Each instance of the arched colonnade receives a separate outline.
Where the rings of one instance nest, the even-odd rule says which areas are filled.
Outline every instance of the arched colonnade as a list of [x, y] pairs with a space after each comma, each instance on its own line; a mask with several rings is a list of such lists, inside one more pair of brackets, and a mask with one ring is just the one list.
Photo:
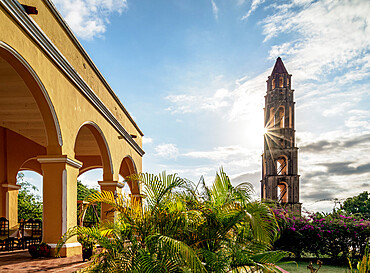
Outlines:
[[[6, 15], [5, 4], [15, 2], [0, 0], [0, 21], [5, 24], [0, 34], [0, 182], [0, 217], [7, 217], [10, 226], [17, 225], [17, 198], [19, 187], [16, 180], [18, 171], [31, 170], [43, 175], [43, 241], [54, 247], [62, 234], [69, 228], [77, 224], [77, 180], [80, 175], [89, 170], [97, 168], [103, 168], [103, 180], [98, 182], [101, 189], [120, 192], [123, 185], [119, 181], [119, 174], [123, 177], [142, 171], [142, 138], [143, 134], [98, 72], [79, 48], [79, 52], [97, 77], [82, 77], [83, 72], [78, 70], [63, 71], [62, 66], [72, 66], [74, 61], [62, 63], [71, 53], [58, 46], [61, 61], [51, 59], [49, 49], [44, 49], [33, 40], [22, 31], [22, 26], [11, 21]], [[62, 252], [63, 256], [70, 256], [81, 252], [81, 245], [75, 240], [66, 245]], [[140, 197], [140, 187], [136, 184], [130, 184], [131, 195]], [[38, 8], [47, 9], [47, 1]], [[50, 47], [57, 47], [52, 43]]]

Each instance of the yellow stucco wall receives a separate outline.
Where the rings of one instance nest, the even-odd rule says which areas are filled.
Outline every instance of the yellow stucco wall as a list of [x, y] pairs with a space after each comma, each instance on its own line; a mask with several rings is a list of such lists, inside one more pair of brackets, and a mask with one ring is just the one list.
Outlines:
[[91, 66], [88, 61], [81, 52], [78, 47], [67, 33], [65, 29], [56, 18], [54, 14], [50, 10], [48, 6], [44, 1], [36, 0], [26, 0], [21, 3], [36, 7], [39, 13], [38, 15], [31, 15], [32, 18], [40, 27], [66, 58], [78, 73], [94, 91], [103, 102], [130, 134], [134, 134], [139, 137], [135, 140], [141, 145], [142, 137], [138, 130], [133, 125], [127, 116], [120, 108], [116, 101], [115, 101]]
[[[141, 157], [133, 148], [128, 145], [122, 145], [125, 140], [118, 138], [118, 133], [109, 123], [85, 98], [74, 85], [30, 38], [26, 36], [22, 30], [6, 12], [1, 6], [0, 11], [0, 19], [1, 25], [0, 40], [14, 48], [30, 65], [41, 80], [50, 97], [59, 121], [63, 140], [62, 153], [74, 157], [74, 144], [79, 128], [84, 122], [91, 121], [97, 124], [103, 132], [109, 147], [115, 147], [110, 149], [112, 160], [114, 171], [115, 169], [114, 179], [118, 179], [118, 170], [122, 160], [126, 155], [130, 155], [133, 159], [138, 170], [141, 171]], [[37, 22], [44, 26], [43, 31], [49, 34], [50, 39], [61, 44], [58, 48], [65, 56], [80, 56], [68, 59], [71, 64], [76, 63], [84, 58], [66, 36], [53, 17], [42, 2], [38, 1], [25, 1], [28, 2], [38, 2], [39, 14], [33, 19]], [[73, 66], [92, 88], [96, 86], [95, 92], [116, 117], [121, 117], [121, 123], [126, 130], [130, 133], [139, 136], [135, 140], [141, 147], [141, 136], [134, 126], [129, 120], [126, 115], [119, 107], [92, 70], [82, 71], [81, 65]], [[63, 38], [66, 42], [62, 44]], [[113, 112], [112, 109], [118, 109]]]
[[[48, 156], [52, 158], [61, 158], [65, 157], [74, 160], [75, 156], [75, 143], [80, 127], [88, 122], [96, 125], [101, 131], [106, 141], [110, 154], [113, 172], [109, 180], [118, 181], [121, 164], [124, 158], [128, 156], [132, 159], [138, 172], [142, 172], [142, 156], [125, 139], [119, 138], [120, 134], [112, 125], [83, 94], [78, 87], [60, 68], [5, 9], [0, 0], [0, 41], [15, 50], [27, 63], [35, 73], [46, 90], [55, 111], [60, 127], [63, 144], [61, 148], [55, 139], [47, 145], [45, 154], [38, 153], [37, 156]], [[50, 9], [46, 2], [38, 0], [23, 0], [22, 4], [36, 6], [39, 12], [38, 16], [32, 14], [32, 18], [93, 91], [129, 134], [136, 135], [135, 142], [142, 148], [142, 134], [125, 110], [117, 102], [108, 89], [106, 85], [90, 64], [79, 47], [73, 40], [63, 26]], [[62, 188], [65, 179], [68, 198], [67, 199], [67, 228], [76, 225], [76, 183], [79, 168], [64, 163], [52, 163], [42, 165], [47, 185], [44, 184], [44, 204], [59, 203], [55, 207], [44, 205], [49, 218], [46, 222], [48, 229], [45, 240], [49, 243], [56, 243], [62, 232], [60, 216], [62, 210], [59, 206], [63, 199]], [[3, 187], [1, 191], [0, 211], [4, 211], [5, 206], [16, 206], [17, 190], [8, 190]], [[22, 158], [18, 157], [8, 161], [7, 169], [20, 165]], [[71, 255], [81, 251], [80, 246], [65, 251], [66, 255]], [[12, 223], [16, 221], [17, 214], [13, 213], [9, 216]], [[61, 174], [62, 169], [67, 170], [67, 175], [64, 179]], [[7, 179], [7, 183], [16, 183], [15, 179]], [[45, 129], [49, 132], [56, 129], [51, 126]], [[0, 166], [1, 175], [7, 171]], [[37, 102], [40, 91], [35, 92]], [[50, 232], [51, 227], [55, 229], [55, 234]], [[50, 112], [44, 114], [50, 117]], [[43, 113], [46, 109], [39, 109]]]

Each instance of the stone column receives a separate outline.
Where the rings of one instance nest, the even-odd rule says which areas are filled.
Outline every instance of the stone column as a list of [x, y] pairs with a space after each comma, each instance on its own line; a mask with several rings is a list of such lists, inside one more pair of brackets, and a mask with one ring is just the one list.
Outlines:
[[[117, 194], [121, 194], [122, 193], [122, 189], [124, 186], [123, 184], [117, 181], [99, 181], [98, 184], [100, 185], [101, 189], [101, 191], [110, 191]], [[101, 221], [109, 220], [113, 220], [116, 219], [116, 212], [112, 213], [111, 213], [107, 215], [107, 212], [113, 208], [109, 205], [102, 203], [101, 206]]]
[[[77, 225], [77, 177], [82, 163], [76, 160], [63, 155], [64, 156], [40, 156], [36, 159], [41, 163], [41, 167], [43, 172], [43, 241], [47, 243], [55, 250], [56, 245], [61, 236], [70, 228]], [[82, 246], [77, 242], [77, 237], [69, 240], [60, 253], [61, 256], [71, 256], [82, 253]]]

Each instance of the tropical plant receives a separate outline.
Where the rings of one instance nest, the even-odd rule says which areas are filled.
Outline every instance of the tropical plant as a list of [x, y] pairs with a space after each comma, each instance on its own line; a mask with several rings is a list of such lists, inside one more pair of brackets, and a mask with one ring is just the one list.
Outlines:
[[354, 269], [352, 266], [351, 262], [349, 260], [350, 272], [353, 273], [366, 273], [370, 272], [370, 258], [369, 247], [370, 243], [368, 244], [367, 244], [364, 255], [360, 261], [358, 261], [357, 265], [357, 269]]
[[270, 252], [271, 242], [277, 237], [277, 224], [273, 214], [268, 207], [259, 202], [252, 202], [250, 198], [252, 189], [250, 184], [243, 184], [233, 187], [226, 173], [221, 169], [211, 187], [207, 187], [203, 179], [196, 185], [175, 175], [168, 175], [164, 172], [158, 175], [148, 174], [139, 174], [128, 177], [128, 181], [141, 183], [143, 192], [146, 197], [143, 201], [120, 195], [116, 196], [111, 192], [98, 192], [88, 197], [89, 205], [101, 202], [108, 204], [118, 213], [118, 219], [114, 222], [102, 222], [98, 228], [73, 227], [63, 236], [58, 244], [58, 250], [70, 238], [76, 235], [86, 234], [93, 240], [102, 247], [102, 251], [95, 254], [90, 265], [86, 270], [90, 272], [238, 272], [244, 270], [270, 270], [276, 272], [280, 272], [273, 264], [285, 256], [285, 252]]

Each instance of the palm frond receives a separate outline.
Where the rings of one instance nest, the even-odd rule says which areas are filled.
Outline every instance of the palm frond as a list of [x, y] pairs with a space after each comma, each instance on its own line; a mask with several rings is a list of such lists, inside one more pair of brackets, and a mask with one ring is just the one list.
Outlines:
[[192, 248], [187, 245], [183, 242], [174, 239], [163, 235], [152, 235], [147, 238], [147, 245], [153, 244], [158, 245], [162, 248], [166, 248], [168, 255], [180, 257], [187, 266], [194, 272], [206, 272], [205, 268]]

